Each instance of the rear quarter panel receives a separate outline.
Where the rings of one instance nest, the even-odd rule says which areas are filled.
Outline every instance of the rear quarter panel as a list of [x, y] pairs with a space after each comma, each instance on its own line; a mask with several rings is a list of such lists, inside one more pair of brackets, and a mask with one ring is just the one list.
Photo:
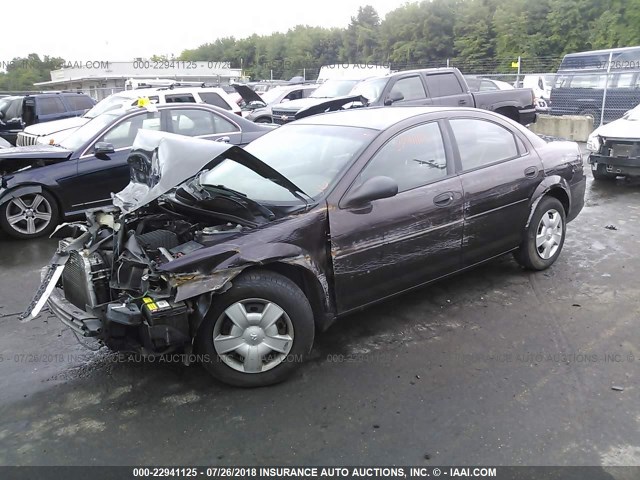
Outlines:
[[578, 143], [566, 141], [552, 141], [538, 147], [537, 151], [543, 164], [545, 175], [543, 180], [532, 197], [532, 201], [535, 205], [540, 198], [554, 189], [561, 189], [566, 195], [568, 200], [567, 221], [571, 221], [576, 217], [583, 207], [586, 182], [581, 151]]

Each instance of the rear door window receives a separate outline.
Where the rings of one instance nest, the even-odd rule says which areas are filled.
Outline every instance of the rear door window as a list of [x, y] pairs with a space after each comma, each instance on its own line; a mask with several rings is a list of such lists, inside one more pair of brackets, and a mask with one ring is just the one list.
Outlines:
[[176, 109], [169, 111], [169, 115], [172, 131], [177, 134], [189, 136], [201, 136], [218, 134], [235, 132], [239, 130], [235, 125], [220, 116], [206, 110], [194, 109]]
[[451, 73], [443, 73], [441, 74], [432, 74], [426, 75], [427, 86], [429, 93], [432, 97], [440, 97], [454, 95], [458, 95], [464, 93], [463, 89], [455, 74]]
[[193, 95], [191, 94], [173, 94], [169, 95], [166, 95], [165, 98], [166, 103], [196, 103], [196, 101]]
[[44, 116], [49, 115], [60, 114], [66, 112], [65, 107], [62, 101], [59, 97], [42, 97], [37, 99], [38, 114]]
[[90, 98], [84, 95], [70, 95], [65, 97], [65, 101], [66, 100], [70, 107], [71, 111], [78, 111], [91, 109], [93, 107], [93, 103]]
[[207, 104], [219, 107], [227, 110], [231, 110], [231, 108], [227, 102], [218, 94], [214, 92], [200, 92], [199, 95], [203, 102]]
[[495, 123], [486, 120], [466, 118], [449, 120], [458, 148], [463, 171], [471, 170], [520, 156], [514, 135], [507, 129]]

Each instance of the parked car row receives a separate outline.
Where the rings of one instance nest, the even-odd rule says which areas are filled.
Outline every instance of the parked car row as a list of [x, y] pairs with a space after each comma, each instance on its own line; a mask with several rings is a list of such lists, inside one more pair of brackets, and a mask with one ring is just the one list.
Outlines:
[[419, 70], [403, 71], [365, 79], [336, 79], [325, 82], [306, 99], [297, 100], [272, 106], [272, 118], [275, 124], [283, 124], [309, 115], [337, 109], [358, 107], [435, 105], [436, 106], [475, 107], [486, 110], [494, 111], [525, 125], [536, 122], [536, 110], [533, 93], [531, 89], [489, 90], [472, 92], [463, 75], [455, 67]]
[[190, 103], [202, 103], [216, 106], [233, 112], [240, 115], [242, 110], [221, 87], [195, 87], [177, 88], [161, 87], [125, 91], [114, 94], [100, 102], [81, 116], [54, 121], [28, 127], [17, 135], [17, 145], [22, 146], [40, 144], [54, 144], [59, 143], [81, 126], [100, 115], [106, 112], [122, 108], [135, 106], [140, 98], [144, 98], [155, 104]]
[[109, 109], [92, 119], [84, 119], [84, 123], [58, 143], [0, 149], [0, 227], [7, 233], [16, 238], [28, 239], [50, 234], [59, 222], [82, 214], [84, 210], [111, 204], [111, 194], [124, 188], [129, 181], [129, 168], [127, 158], [139, 130], [154, 130], [174, 133], [191, 137], [220, 141], [233, 145], [244, 145], [274, 128], [272, 126], [253, 123], [229, 110], [204, 104], [182, 103], [151, 104], [143, 108], [129, 106], [130, 98], [125, 96], [125, 103], [110, 103], [115, 109]]

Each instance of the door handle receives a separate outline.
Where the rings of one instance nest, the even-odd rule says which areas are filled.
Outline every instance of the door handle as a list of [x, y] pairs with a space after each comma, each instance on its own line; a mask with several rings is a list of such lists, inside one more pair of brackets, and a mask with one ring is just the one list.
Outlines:
[[535, 178], [538, 174], [538, 168], [534, 166], [530, 166], [525, 169], [524, 172], [525, 177], [530, 178]]
[[465, 99], [460, 99], [458, 102], [459, 105], [465, 105], [467, 103]]
[[225, 143], [229, 143], [230, 141], [230, 137], [226, 136], [222, 137], [221, 137], [215, 140], [217, 142]]
[[445, 192], [443, 193], [438, 195], [433, 198], [433, 201], [435, 205], [439, 207], [443, 207], [448, 205], [452, 203], [454, 199], [454, 192]]

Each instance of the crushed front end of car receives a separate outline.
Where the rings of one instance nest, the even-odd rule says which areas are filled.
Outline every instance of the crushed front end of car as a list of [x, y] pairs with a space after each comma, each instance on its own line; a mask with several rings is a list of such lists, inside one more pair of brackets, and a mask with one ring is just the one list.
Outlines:
[[112, 350], [147, 355], [163, 355], [180, 349], [189, 351], [198, 328], [210, 306], [213, 295], [224, 293], [231, 282], [251, 261], [240, 256], [238, 247], [228, 241], [245, 235], [271, 222], [273, 213], [239, 196], [215, 196], [200, 186], [195, 174], [213, 167], [230, 158], [272, 178], [277, 178], [277, 173], [253, 158], [243, 150], [223, 143], [192, 139], [164, 133], [140, 131], [129, 159], [133, 179], [124, 190], [114, 195], [114, 206], [106, 209], [87, 211], [86, 221], [61, 226], [53, 235], [60, 239], [58, 248], [49, 265], [42, 272], [42, 283], [33, 300], [21, 317], [23, 321], [32, 320], [45, 307], [78, 335], [95, 338]]
[[589, 161], [595, 179], [612, 179], [618, 176], [640, 176], [640, 106], [626, 112], [623, 117], [608, 124], [599, 127], [588, 137], [587, 148], [590, 152]]
[[593, 171], [605, 173], [614, 176], [640, 176], [640, 138], [609, 138], [601, 136], [591, 138], [590, 147], [593, 151], [589, 156], [589, 162]]

